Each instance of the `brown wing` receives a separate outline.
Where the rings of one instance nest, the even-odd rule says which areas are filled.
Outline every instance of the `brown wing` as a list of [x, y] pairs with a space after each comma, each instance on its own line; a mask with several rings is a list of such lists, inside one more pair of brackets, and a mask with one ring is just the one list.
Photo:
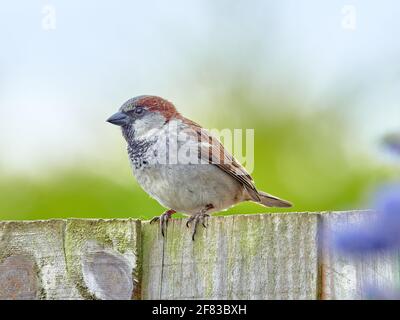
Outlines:
[[214, 164], [222, 170], [234, 178], [244, 186], [253, 200], [258, 202], [261, 201], [253, 180], [249, 173], [245, 169], [224, 147], [218, 139], [212, 136], [198, 124], [186, 118], [182, 117], [183, 122], [190, 125], [190, 130], [186, 130], [186, 133], [196, 135], [196, 137], [201, 144], [200, 145], [199, 156], [201, 163], [209, 163]]

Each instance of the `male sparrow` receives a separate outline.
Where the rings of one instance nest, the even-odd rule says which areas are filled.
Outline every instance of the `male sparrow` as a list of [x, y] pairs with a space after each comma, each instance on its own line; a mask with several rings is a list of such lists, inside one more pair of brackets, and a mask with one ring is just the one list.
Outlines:
[[187, 222], [188, 227], [194, 222], [192, 237], [193, 241], [199, 223], [206, 227], [205, 221], [211, 213], [223, 210], [243, 201], [252, 201], [268, 207], [290, 207], [291, 203], [256, 189], [252, 178], [239, 162], [235, 160], [231, 154], [225, 150], [219, 140], [212, 136], [198, 124], [186, 118], [179, 113], [171, 102], [156, 96], [143, 95], [131, 99], [124, 103], [116, 114], [110, 117], [107, 121], [122, 128], [122, 133], [127, 143], [127, 149], [134, 175], [142, 188], [168, 210], [159, 217], [152, 218], [151, 223], [159, 219], [162, 236], [164, 234], [171, 215], [177, 212], [181, 212], [190, 216]]

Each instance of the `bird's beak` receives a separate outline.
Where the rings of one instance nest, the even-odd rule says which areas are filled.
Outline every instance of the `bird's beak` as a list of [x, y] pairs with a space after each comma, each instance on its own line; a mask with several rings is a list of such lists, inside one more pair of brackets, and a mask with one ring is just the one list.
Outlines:
[[128, 124], [129, 122], [129, 116], [122, 112], [117, 112], [108, 119], [107, 122], [119, 126], [123, 126]]

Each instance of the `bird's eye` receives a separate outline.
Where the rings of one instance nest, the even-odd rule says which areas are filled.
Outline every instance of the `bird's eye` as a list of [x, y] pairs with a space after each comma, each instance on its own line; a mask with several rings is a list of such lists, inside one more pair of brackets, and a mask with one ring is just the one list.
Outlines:
[[143, 113], [144, 112], [144, 108], [140, 106], [137, 106], [134, 110], [135, 114], [139, 115]]

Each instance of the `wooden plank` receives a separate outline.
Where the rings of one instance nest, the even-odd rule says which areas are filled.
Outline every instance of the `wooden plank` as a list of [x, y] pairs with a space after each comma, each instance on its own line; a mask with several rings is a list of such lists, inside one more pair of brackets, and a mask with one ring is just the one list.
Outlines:
[[53, 221], [17, 222], [6, 222], [0, 223], [0, 299], [80, 299], [81, 297], [77, 289], [68, 279], [64, 253], [64, 243], [63, 236], [65, 225], [65, 220]]
[[342, 256], [327, 249], [327, 239], [320, 236], [327, 231], [338, 230], [353, 224], [359, 224], [373, 217], [371, 212], [335, 212], [331, 213], [306, 213], [243, 215], [210, 218], [208, 229], [200, 228], [195, 241], [191, 241], [191, 231], [186, 228], [184, 219], [171, 220], [165, 239], [161, 236], [158, 225], [136, 220], [86, 220], [82, 219], [18, 222], [0, 222], [0, 299], [317, 299], [359, 299], [367, 297], [369, 285], [383, 289], [400, 281], [400, 267], [398, 254], [381, 254], [360, 260]]
[[242, 215], [223, 217], [211, 217], [207, 230], [200, 227], [195, 241], [191, 241], [191, 232], [186, 228], [184, 219], [171, 220], [164, 240], [160, 234], [158, 225], [146, 223], [142, 225], [143, 263], [142, 294], [143, 299], [316, 299], [318, 294], [318, 252], [317, 233], [318, 215], [305, 213]]
[[65, 236], [65, 252], [69, 277], [75, 284], [83, 298], [87, 299], [124, 300], [140, 298], [140, 258], [141, 254], [140, 239], [140, 220], [86, 220], [76, 219], [67, 221]]
[[321, 234], [325, 235], [322, 240], [321, 291], [321, 299], [363, 299], [367, 298], [372, 288], [391, 291], [394, 284], [398, 284], [400, 280], [399, 254], [381, 253], [367, 257], [360, 258], [346, 256], [329, 249], [328, 242], [330, 233], [342, 230], [350, 226], [360, 225], [375, 218], [372, 211], [355, 211], [353, 212], [338, 212], [321, 214], [322, 224]]
[[0, 223], [0, 299], [140, 299], [140, 220], [73, 220], [22, 222], [6, 222]]

